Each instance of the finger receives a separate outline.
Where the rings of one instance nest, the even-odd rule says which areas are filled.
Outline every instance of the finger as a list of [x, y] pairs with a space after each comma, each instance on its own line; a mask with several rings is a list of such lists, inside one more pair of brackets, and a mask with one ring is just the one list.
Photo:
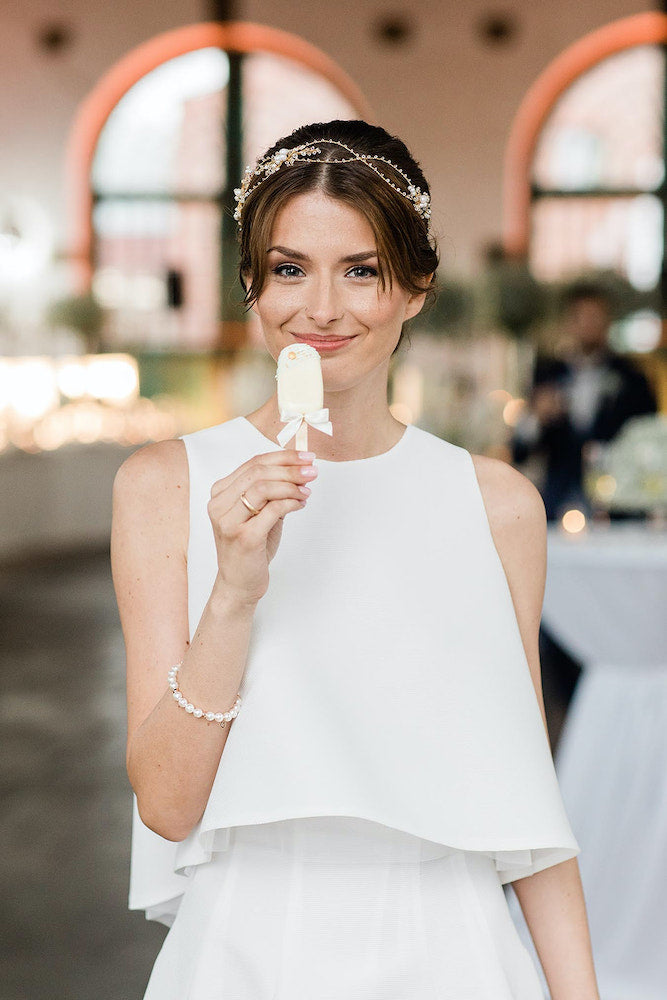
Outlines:
[[300, 453], [303, 456], [312, 456], [311, 458], [299, 457], [299, 453], [294, 449], [285, 449], [280, 451], [266, 453], [253, 456], [229, 475], [215, 482], [211, 489], [211, 497], [215, 496], [232, 485], [241, 483], [241, 488], [239, 492], [243, 490], [247, 481], [247, 485], [253, 481], [252, 477], [244, 480], [253, 469], [261, 465], [273, 470], [288, 469], [298, 466], [312, 465], [313, 453]]
[[[236, 478], [215, 496], [215, 503], [222, 513], [238, 514], [238, 500], [243, 492], [258, 508], [268, 495], [265, 491], [265, 483], [275, 483], [285, 487], [310, 484], [317, 476], [317, 470], [312, 465], [300, 466], [276, 466], [256, 464], [246, 471], [245, 474]], [[274, 499], [297, 495], [288, 489], [280, 493]], [[251, 498], [251, 493], [260, 503], [256, 503]], [[257, 487], [261, 482], [262, 486], [258, 493]]]
[[[301, 492], [298, 485], [291, 482], [285, 482], [266, 480], [259, 480], [245, 491], [246, 498], [253, 507], [261, 512], [268, 503], [292, 499], [300, 502], [306, 500], [306, 494]], [[225, 522], [228, 527], [238, 526], [250, 519], [258, 516], [249, 511], [243, 502], [240, 494], [231, 508], [224, 514]]]
[[271, 500], [264, 506], [259, 515], [251, 517], [243, 531], [243, 535], [250, 546], [258, 545], [263, 542], [271, 529], [280, 519], [285, 517], [290, 512], [301, 509], [305, 506], [305, 500], [300, 501], [293, 499]]

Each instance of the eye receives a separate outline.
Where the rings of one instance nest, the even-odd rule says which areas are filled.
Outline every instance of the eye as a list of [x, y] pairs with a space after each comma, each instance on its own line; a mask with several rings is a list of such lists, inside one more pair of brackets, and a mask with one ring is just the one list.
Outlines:
[[303, 276], [303, 272], [301, 268], [296, 265], [289, 263], [280, 263], [272, 269], [274, 274], [284, 277], [291, 278]]
[[367, 265], [358, 265], [350, 269], [347, 273], [353, 277], [363, 279], [377, 277], [378, 273], [377, 268]]

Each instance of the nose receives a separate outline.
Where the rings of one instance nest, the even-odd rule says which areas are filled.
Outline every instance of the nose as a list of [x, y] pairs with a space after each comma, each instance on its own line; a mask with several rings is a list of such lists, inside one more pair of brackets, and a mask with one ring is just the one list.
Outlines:
[[318, 326], [325, 327], [342, 317], [344, 311], [340, 295], [337, 291], [334, 280], [328, 277], [321, 276], [313, 281], [308, 289], [305, 310], [306, 316]]

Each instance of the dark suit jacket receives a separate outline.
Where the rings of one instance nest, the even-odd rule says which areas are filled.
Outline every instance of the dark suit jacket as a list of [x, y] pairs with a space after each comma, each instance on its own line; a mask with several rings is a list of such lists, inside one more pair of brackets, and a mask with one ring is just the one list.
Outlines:
[[[600, 397], [597, 410], [589, 427], [582, 432], [573, 425], [567, 415], [557, 421], [543, 427], [537, 442], [527, 444], [514, 437], [511, 442], [513, 463], [520, 463], [536, 452], [543, 454], [546, 462], [543, 496], [548, 520], [558, 518], [565, 503], [587, 507], [582, 485], [582, 446], [589, 441], [607, 442], [614, 438], [625, 422], [632, 417], [656, 412], [657, 406], [655, 394], [644, 375], [624, 357], [609, 351], [603, 362], [606, 371], [605, 386]], [[533, 375], [533, 385], [554, 384], [566, 391], [573, 372], [573, 366], [564, 360], [537, 357]]]

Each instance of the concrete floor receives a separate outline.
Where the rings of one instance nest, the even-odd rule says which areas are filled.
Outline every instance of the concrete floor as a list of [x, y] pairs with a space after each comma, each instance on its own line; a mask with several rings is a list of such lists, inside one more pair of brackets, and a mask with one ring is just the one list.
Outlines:
[[[0, 830], [0, 1000], [140, 1000], [166, 929], [127, 909], [131, 808], [131, 790], [125, 772], [124, 648], [106, 554], [93, 554], [4, 571], [0, 578], [0, 718], [3, 748], [0, 760], [0, 791], [3, 803]], [[546, 675], [545, 693], [552, 739], [557, 738], [565, 705]]]
[[124, 651], [106, 554], [97, 554], [3, 571], [0, 580], [0, 697], [2, 822], [0, 826], [0, 998], [13, 1000], [140, 1000], [166, 929], [127, 909], [131, 792], [125, 771]]

